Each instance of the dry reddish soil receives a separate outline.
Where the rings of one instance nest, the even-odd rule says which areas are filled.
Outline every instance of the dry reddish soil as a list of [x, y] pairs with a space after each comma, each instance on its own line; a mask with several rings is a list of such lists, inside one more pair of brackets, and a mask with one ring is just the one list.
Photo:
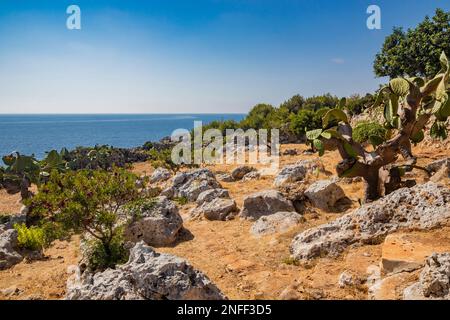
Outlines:
[[[285, 233], [260, 238], [256, 238], [249, 233], [251, 222], [238, 219], [230, 221], [202, 221], [186, 219], [184, 226], [186, 230], [174, 246], [156, 249], [188, 259], [192, 265], [203, 271], [230, 299], [367, 299], [367, 288], [364, 284], [342, 289], [337, 284], [339, 275], [346, 270], [362, 278], [367, 277], [366, 270], [369, 265], [379, 265], [382, 253], [382, 245], [376, 245], [351, 248], [338, 259], [322, 258], [307, 267], [295, 265], [289, 258], [289, 246], [294, 236], [301, 231], [333, 220], [358, 207], [358, 201], [363, 195], [363, 184], [360, 182], [351, 184], [339, 183], [353, 203], [343, 212], [327, 213], [316, 210], [317, 214], [309, 213], [305, 214], [306, 221]], [[64, 296], [67, 276], [67, 267], [77, 263], [79, 238], [74, 236], [70, 242], [57, 242], [44, 253], [48, 256], [45, 260], [29, 263], [23, 262], [8, 270], [0, 271], [0, 299], [58, 299]], [[222, 183], [240, 207], [245, 196], [255, 192], [272, 188], [273, 177], [266, 176], [261, 179], [244, 182]], [[414, 154], [418, 156], [420, 165], [424, 165], [434, 160], [450, 155], [450, 150], [437, 143], [431, 143], [424, 147], [414, 147]], [[328, 152], [321, 159], [327, 171], [307, 178], [312, 181], [331, 177], [334, 173], [334, 167], [339, 160], [338, 152]], [[20, 210], [21, 205], [17, 196], [8, 195], [0, 190], [0, 214], [14, 214]], [[307, 149], [305, 145], [283, 145], [282, 150], [295, 148], [300, 152], [298, 156], [282, 156], [280, 167], [304, 159], [317, 158], [317, 155], [306, 155], [301, 152]], [[432, 248], [434, 240], [437, 247], [443, 234], [449, 234], [450, 226], [435, 230], [419, 233], [426, 235], [428, 243]], [[154, 170], [148, 162], [134, 165], [133, 172], [140, 174], [149, 174]], [[215, 172], [229, 172], [236, 166], [228, 165], [208, 166]], [[422, 171], [415, 171], [414, 176], [420, 184], [428, 179]], [[186, 218], [192, 203], [181, 207], [182, 216]], [[440, 182], [450, 187], [450, 179], [445, 179]], [[411, 275], [412, 279], [418, 275]]]

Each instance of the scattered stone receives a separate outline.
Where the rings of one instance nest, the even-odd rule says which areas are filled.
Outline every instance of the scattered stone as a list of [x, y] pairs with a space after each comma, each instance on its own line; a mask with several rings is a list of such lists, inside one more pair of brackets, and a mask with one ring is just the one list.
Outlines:
[[282, 155], [287, 156], [293, 156], [298, 155], [298, 151], [295, 149], [287, 149], [283, 151]]
[[447, 167], [450, 171], [450, 157], [448, 157], [446, 158], [440, 159], [435, 161], [431, 163], [425, 167], [428, 171], [433, 173], [437, 172], [443, 168], [441, 167]]
[[316, 207], [325, 211], [331, 211], [337, 202], [345, 197], [345, 194], [342, 188], [332, 181], [328, 180], [322, 180], [314, 183], [307, 188], [305, 192], [305, 196], [310, 200], [314, 207]]
[[407, 272], [403, 272], [387, 276], [388, 277], [378, 279], [375, 283], [368, 287], [368, 298], [371, 300], [397, 300], [402, 299], [402, 295], [405, 288], [418, 276], [413, 273]]
[[340, 288], [344, 288], [349, 286], [353, 286], [355, 284], [355, 280], [353, 275], [348, 271], [345, 271], [341, 273], [338, 280], [338, 284]]
[[15, 286], [10, 287], [5, 289], [2, 289], [0, 290], [0, 294], [6, 297], [15, 296], [20, 295], [23, 291], [23, 290]]
[[18, 242], [17, 238], [19, 233], [14, 229], [7, 229], [3, 226], [2, 228], [0, 225], [0, 270], [7, 269], [20, 262], [23, 260], [23, 256], [19, 253]]
[[150, 183], [155, 183], [168, 180], [171, 176], [171, 174], [169, 170], [165, 168], [159, 167], [153, 172], [150, 178]]
[[201, 205], [206, 202], [210, 202], [216, 198], [230, 198], [228, 190], [224, 189], [211, 189], [203, 192], [199, 195], [196, 201], [197, 205]]
[[269, 215], [279, 212], [283, 211], [287, 211], [291, 212], [295, 210], [291, 202], [283, 197], [281, 193], [275, 190], [268, 190], [264, 191], [258, 192], [245, 197], [242, 209], [239, 215], [243, 218], [246, 218], [252, 220], [256, 220], [262, 216]]
[[443, 253], [439, 254], [435, 253], [426, 260], [426, 264], [420, 275], [418, 282], [405, 289], [403, 297], [406, 300], [441, 299], [450, 300], [450, 253]]
[[129, 260], [126, 264], [117, 266], [116, 269], [110, 269], [93, 274], [86, 271], [81, 274], [79, 268], [75, 268], [74, 274], [67, 280], [66, 300], [222, 300], [226, 298], [214, 284], [201, 272], [195, 269], [184, 259], [168, 254], [158, 253], [142, 242], [138, 242], [131, 250]]
[[125, 235], [128, 241], [137, 242], [142, 240], [149, 245], [156, 246], [163, 246], [171, 244], [176, 241], [178, 233], [182, 227], [183, 221], [175, 204], [164, 196], [160, 196], [155, 199], [155, 203], [153, 205], [145, 207], [142, 212], [133, 213], [136, 219], [128, 225], [125, 231]]
[[195, 219], [203, 217], [209, 220], [219, 220], [224, 221], [232, 219], [236, 216], [238, 210], [235, 201], [231, 199], [221, 198], [216, 198], [209, 202], [205, 202], [200, 206], [192, 210], [190, 214], [191, 218]]
[[299, 214], [295, 212], [278, 212], [268, 216], [262, 216], [252, 225], [251, 229], [251, 233], [257, 237], [267, 235], [278, 233], [282, 233], [299, 224], [304, 221], [304, 218]]
[[236, 181], [241, 180], [245, 175], [251, 172], [256, 170], [255, 168], [247, 166], [240, 166], [231, 171], [231, 176], [235, 182]]
[[169, 197], [177, 197], [181, 198], [184, 197], [191, 201], [196, 201], [199, 195], [203, 192], [207, 190], [214, 189], [220, 189], [221, 186], [216, 179], [213, 173], [208, 169], [199, 169], [189, 172], [181, 172], [176, 175], [172, 180], [172, 185], [170, 188], [163, 191], [163, 194]]
[[293, 165], [289, 165], [284, 167], [278, 174], [275, 178], [274, 183], [274, 187], [279, 187], [287, 183], [291, 183], [303, 180], [306, 176], [307, 170], [304, 166], [295, 164]]
[[428, 230], [447, 222], [450, 218], [450, 189], [441, 185], [430, 182], [411, 188], [405, 188], [399, 189], [381, 199], [365, 205], [329, 223], [303, 232], [296, 236], [290, 246], [292, 257], [302, 262], [307, 262], [313, 258], [327, 256], [338, 256], [350, 245], [372, 244], [381, 243], [387, 235], [403, 229], [409, 229]]
[[229, 174], [227, 173], [223, 173], [225, 174], [221, 174], [217, 175], [217, 179], [220, 181], [227, 182], [234, 182], [234, 181], [233, 177]]
[[256, 171], [254, 171], [247, 173], [242, 179], [242, 181], [246, 181], [255, 180], [259, 179], [261, 176], [261, 174], [260, 173]]

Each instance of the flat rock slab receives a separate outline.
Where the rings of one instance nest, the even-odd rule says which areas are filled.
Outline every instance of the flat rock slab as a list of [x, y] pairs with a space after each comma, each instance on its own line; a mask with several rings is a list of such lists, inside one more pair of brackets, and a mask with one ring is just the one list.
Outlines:
[[434, 253], [439, 253], [450, 252], [450, 235], [437, 238], [433, 234], [415, 233], [400, 233], [398, 234], [392, 234], [387, 236], [382, 247], [382, 254], [381, 265], [383, 274], [389, 274], [415, 270], [423, 267], [425, 263], [426, 258]]

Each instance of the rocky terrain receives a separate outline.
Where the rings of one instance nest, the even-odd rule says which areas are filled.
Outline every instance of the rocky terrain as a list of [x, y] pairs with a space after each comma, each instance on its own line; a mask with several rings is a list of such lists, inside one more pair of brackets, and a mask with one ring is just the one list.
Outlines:
[[[81, 258], [79, 237], [54, 243], [39, 259], [28, 259], [14, 247], [14, 234], [5, 227], [0, 228], [0, 281], [0, 299], [281, 299], [448, 299], [450, 286], [450, 160], [450, 150], [438, 142], [431, 142], [413, 149], [418, 158], [418, 165], [427, 167], [433, 174], [430, 178], [420, 169], [407, 174], [418, 182], [414, 188], [402, 188], [372, 203], [361, 205], [363, 182], [359, 179], [337, 179], [333, 170], [339, 158], [336, 151], [327, 153], [321, 158], [306, 151], [306, 145], [282, 145], [279, 173], [273, 176], [260, 175], [261, 166], [213, 165], [176, 173], [160, 168], [152, 168], [148, 162], [136, 163], [132, 169], [135, 173], [148, 175], [152, 184], [163, 190], [153, 205], [139, 213], [140, 219], [131, 222], [124, 234], [133, 244], [128, 262], [115, 268], [94, 274], [80, 270], [77, 264]], [[0, 214], [19, 215], [21, 205], [17, 196], [10, 196], [0, 189]]]

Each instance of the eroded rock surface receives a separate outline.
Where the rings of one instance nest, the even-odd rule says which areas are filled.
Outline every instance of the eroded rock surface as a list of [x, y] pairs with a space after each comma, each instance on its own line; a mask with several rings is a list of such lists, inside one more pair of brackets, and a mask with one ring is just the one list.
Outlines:
[[244, 198], [244, 201], [242, 209], [240, 213], [241, 217], [252, 220], [256, 220], [262, 216], [270, 215], [279, 212], [283, 211], [287, 211], [291, 212], [295, 210], [290, 200], [285, 199], [281, 193], [275, 190], [267, 190], [265, 191], [258, 192]]
[[290, 249], [293, 258], [306, 263], [311, 259], [324, 256], [338, 256], [351, 245], [380, 243], [389, 234], [399, 230], [412, 228], [422, 230], [434, 228], [450, 220], [450, 190], [444, 186], [430, 182], [410, 188], [399, 189], [379, 200], [365, 205], [352, 212], [324, 225], [305, 231], [296, 236], [291, 244]]
[[285, 232], [291, 228], [299, 224], [304, 221], [304, 218], [299, 214], [295, 212], [278, 212], [271, 215], [261, 217], [252, 225], [251, 229], [251, 233], [256, 236], [261, 236]]
[[142, 242], [138, 242], [131, 250], [129, 260], [126, 264], [118, 266], [114, 269], [110, 269], [93, 274], [86, 271], [82, 275], [77, 267], [73, 269], [74, 274], [67, 280], [66, 300], [222, 300], [226, 298], [216, 286], [200, 271], [191, 266], [186, 260], [169, 254], [158, 253]]
[[171, 244], [176, 241], [178, 233], [183, 225], [183, 221], [175, 204], [167, 198], [162, 196], [156, 198], [154, 204], [144, 207], [142, 211], [135, 213], [136, 219], [128, 225], [125, 231], [125, 235], [128, 240], [135, 242], [141, 241], [142, 240], [149, 245], [156, 246], [163, 246]]

